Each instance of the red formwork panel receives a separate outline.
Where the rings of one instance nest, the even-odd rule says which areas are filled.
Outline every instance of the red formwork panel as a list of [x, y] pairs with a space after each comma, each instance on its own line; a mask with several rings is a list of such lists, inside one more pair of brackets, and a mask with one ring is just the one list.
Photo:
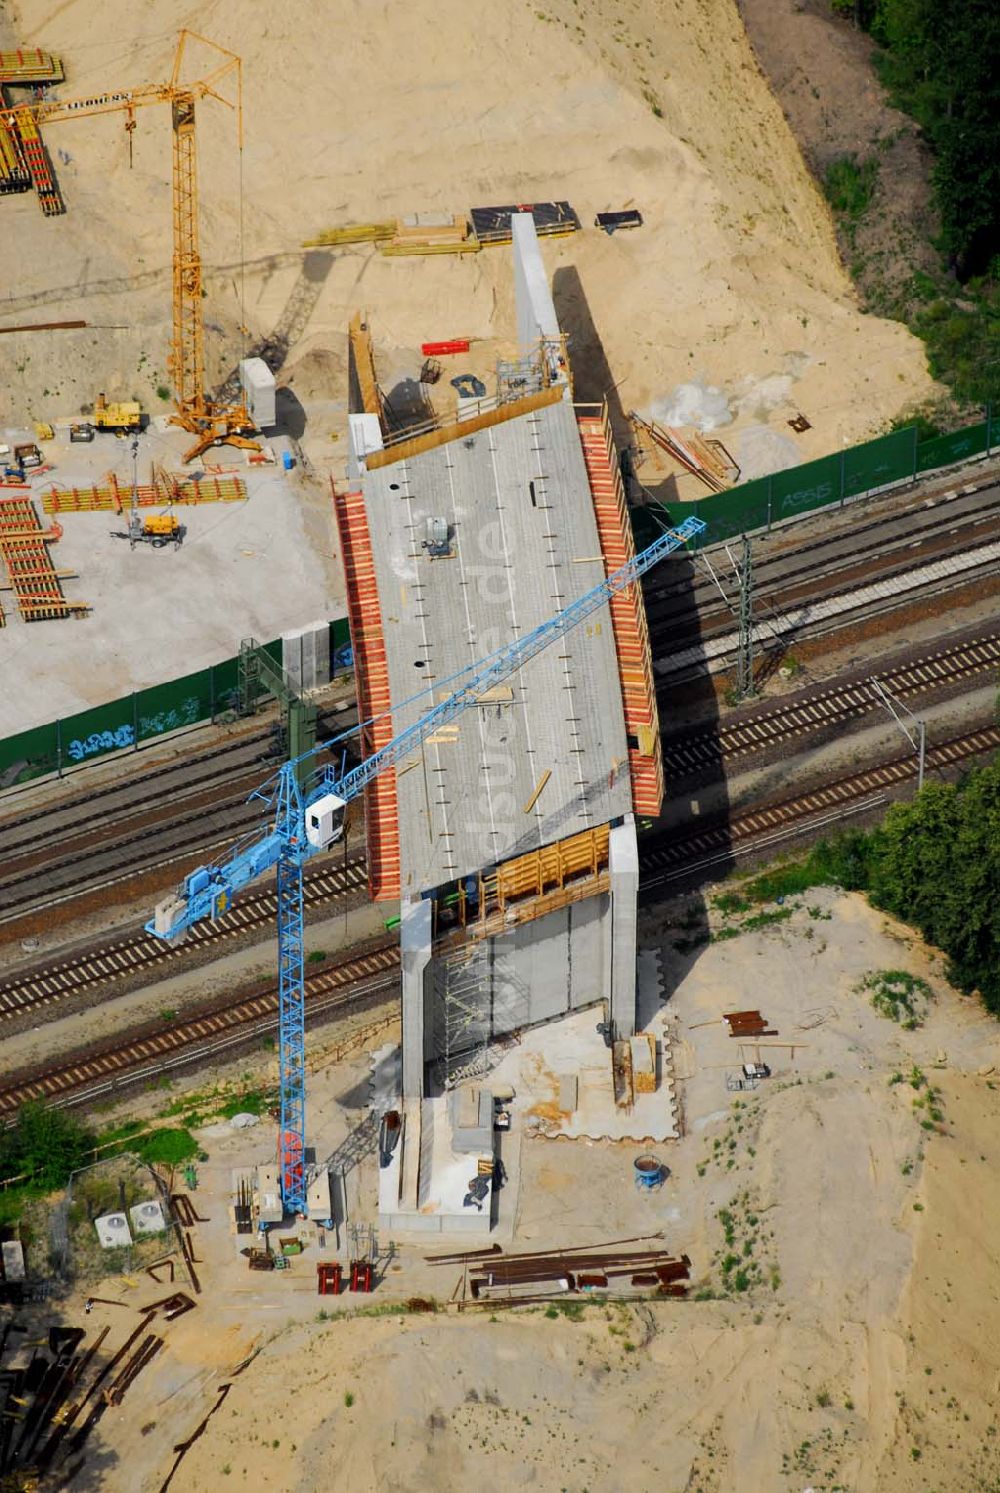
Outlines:
[[470, 338], [458, 338], [449, 340], [425, 342], [421, 344], [421, 351], [424, 356], [440, 356], [467, 353], [470, 349]]
[[[371, 543], [363, 496], [360, 492], [339, 493], [332, 483], [334, 509], [347, 588], [347, 604], [354, 660], [359, 719], [372, 722], [362, 733], [362, 749], [366, 757], [392, 740], [391, 700], [388, 669]], [[401, 870], [396, 773], [391, 767], [372, 781], [365, 791], [365, 805], [369, 887], [373, 900], [398, 900], [401, 889]]]
[[[629, 763], [634, 811], [655, 817], [660, 811], [665, 790], [657, 707], [646, 618], [640, 585], [636, 584], [614, 596], [609, 603], [619, 665], [626, 733], [651, 747], [649, 752], [629, 746]], [[594, 414], [577, 412], [577, 422], [607, 574], [616, 571], [635, 555], [634, 545], [618, 464], [605, 410]]]

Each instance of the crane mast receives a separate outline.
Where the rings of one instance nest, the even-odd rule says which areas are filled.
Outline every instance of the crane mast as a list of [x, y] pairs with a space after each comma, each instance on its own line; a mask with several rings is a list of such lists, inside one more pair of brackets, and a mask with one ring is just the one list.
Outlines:
[[193, 93], [179, 93], [172, 98], [173, 184], [173, 246], [172, 279], [173, 334], [169, 366], [175, 390], [179, 415], [204, 415], [204, 358], [202, 302], [202, 271], [198, 237], [198, 214], [195, 103]]
[[177, 895], [159, 904], [146, 930], [167, 941], [181, 937], [197, 920], [222, 917], [239, 891], [273, 868], [277, 876], [279, 964], [279, 1063], [280, 1081], [279, 1160], [283, 1200], [290, 1211], [303, 1211], [306, 1199], [305, 1144], [304, 954], [303, 949], [302, 872], [304, 862], [337, 841], [342, 833], [346, 807], [377, 776], [396, 764], [447, 722], [477, 703], [485, 692], [512, 675], [551, 644], [636, 581], [657, 562], [705, 529], [705, 522], [692, 516], [663, 534], [638, 555], [542, 625], [456, 676], [452, 693], [434, 705], [377, 752], [343, 775], [328, 766], [303, 787], [300, 758], [283, 765], [272, 785], [255, 793], [271, 810], [271, 828], [256, 840], [237, 850], [226, 864], [201, 868], [188, 876]]

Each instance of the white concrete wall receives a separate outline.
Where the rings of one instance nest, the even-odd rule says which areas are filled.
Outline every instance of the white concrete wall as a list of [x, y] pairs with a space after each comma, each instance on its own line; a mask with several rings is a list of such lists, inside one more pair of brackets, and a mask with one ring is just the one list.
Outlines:
[[350, 480], [357, 480], [365, 469], [365, 456], [371, 452], [383, 449], [383, 442], [379, 417], [374, 414], [352, 414], [348, 415], [348, 451], [347, 472]]
[[559, 339], [560, 330], [533, 219], [529, 212], [511, 215], [514, 261], [515, 297], [518, 338], [522, 352], [527, 352], [536, 347], [540, 339]]
[[425, 975], [431, 958], [432, 926], [432, 904], [424, 899], [414, 901], [402, 900], [400, 933], [402, 978], [402, 1090], [404, 1099], [419, 1100], [424, 1096], [424, 1082]]
[[[598, 1002], [612, 999], [612, 898], [603, 893], [517, 927], [478, 946], [470, 963], [455, 969], [452, 979], [460, 983], [458, 993], [467, 1013], [468, 1031], [463, 1039], [470, 1052], [514, 1030], [539, 1024]], [[435, 959], [427, 991], [424, 1028], [421, 1037], [424, 1061], [429, 1064], [444, 1051], [446, 966]], [[403, 938], [404, 992], [404, 1056], [414, 1023], [408, 1014], [416, 997], [416, 976], [411, 996], [407, 965], [410, 935]]]
[[545, 917], [519, 926], [510, 933], [493, 940], [493, 1025], [495, 1034], [539, 1023], [609, 997], [611, 922], [609, 897], [604, 895], [579, 902]]
[[323, 620], [282, 633], [282, 665], [289, 683], [299, 693], [326, 686], [330, 680], [330, 633], [328, 621]]
[[609, 848], [612, 913], [611, 1021], [616, 1040], [634, 1034], [636, 1015], [637, 953], [637, 896], [639, 880], [638, 852], [634, 816], [626, 815], [623, 824], [611, 830]]

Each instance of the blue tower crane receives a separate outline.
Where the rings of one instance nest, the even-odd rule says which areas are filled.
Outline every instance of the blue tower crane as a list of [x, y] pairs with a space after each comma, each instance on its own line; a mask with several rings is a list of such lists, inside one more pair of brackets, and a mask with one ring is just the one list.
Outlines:
[[[163, 940], [177, 939], [198, 920], [221, 918], [241, 890], [271, 870], [276, 870], [279, 986], [279, 1162], [283, 1203], [290, 1212], [303, 1212], [306, 1204], [305, 1117], [304, 965], [302, 869], [305, 862], [341, 838], [346, 807], [380, 774], [403, 759], [443, 725], [455, 719], [491, 688], [501, 683], [671, 553], [706, 528], [703, 521], [692, 517], [660, 535], [650, 546], [538, 628], [454, 676], [455, 690], [385, 745], [345, 774], [327, 766], [302, 779], [302, 758], [284, 764], [274, 779], [253, 794], [268, 806], [272, 825], [266, 833], [233, 853], [225, 865], [201, 867], [188, 876], [176, 896], [160, 904], [146, 930]], [[412, 699], [434, 694], [428, 689]]]

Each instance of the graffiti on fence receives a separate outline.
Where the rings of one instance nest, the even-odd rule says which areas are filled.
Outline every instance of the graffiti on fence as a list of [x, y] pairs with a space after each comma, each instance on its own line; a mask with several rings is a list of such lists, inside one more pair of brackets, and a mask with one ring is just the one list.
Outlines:
[[101, 753], [135, 745], [134, 727], [129, 722], [111, 730], [98, 731], [83, 739], [77, 738], [69, 742], [66, 748], [66, 755], [72, 762], [79, 762], [91, 756]]
[[182, 702], [179, 708], [162, 711], [156, 715], [139, 717], [139, 731], [140, 739], [165, 733], [187, 725], [194, 724], [204, 716], [198, 696], [190, 696]]

